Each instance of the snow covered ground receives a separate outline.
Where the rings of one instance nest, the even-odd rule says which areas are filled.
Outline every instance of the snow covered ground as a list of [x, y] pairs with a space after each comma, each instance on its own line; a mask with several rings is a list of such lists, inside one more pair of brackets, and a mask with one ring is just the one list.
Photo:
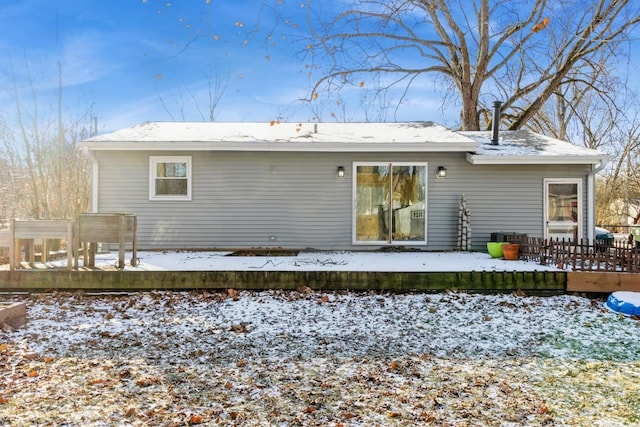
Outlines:
[[453, 292], [435, 294], [397, 295], [369, 293], [295, 291], [243, 292], [228, 290], [224, 292], [157, 292], [126, 294], [64, 294], [3, 295], [1, 299], [27, 301], [27, 328], [0, 332], [0, 425], [125, 426], [243, 425], [252, 426], [421, 426], [507, 426], [536, 425], [607, 426], [640, 425], [640, 323], [612, 312], [600, 301], [574, 296], [475, 295]]
[[[253, 271], [257, 270], [276, 271], [394, 271], [400, 272], [441, 271], [556, 271], [557, 267], [543, 266], [535, 262], [517, 261], [507, 261], [497, 258], [491, 258], [488, 253], [478, 252], [353, 252], [349, 251], [331, 252], [301, 252], [296, 256], [227, 256], [232, 252], [200, 251], [170, 251], [156, 252], [144, 251], [136, 254], [140, 264], [134, 268], [130, 266], [131, 253], [126, 253], [127, 270], [212, 271]], [[117, 252], [96, 255], [96, 265], [115, 265], [117, 261]], [[60, 260], [51, 264], [62, 267], [66, 265], [66, 260]]]

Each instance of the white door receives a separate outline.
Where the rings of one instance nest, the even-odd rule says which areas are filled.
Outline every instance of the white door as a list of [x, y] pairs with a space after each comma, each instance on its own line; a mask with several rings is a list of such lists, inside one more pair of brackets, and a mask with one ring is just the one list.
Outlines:
[[546, 179], [544, 184], [545, 196], [545, 238], [572, 240], [572, 241], [582, 239], [582, 225], [581, 180], [577, 179]]

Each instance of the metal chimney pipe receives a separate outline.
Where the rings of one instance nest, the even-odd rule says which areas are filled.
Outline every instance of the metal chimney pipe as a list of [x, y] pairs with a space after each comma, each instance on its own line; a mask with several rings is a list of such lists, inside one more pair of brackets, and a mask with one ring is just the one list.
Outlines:
[[493, 110], [492, 129], [492, 134], [491, 145], [499, 145], [499, 129], [500, 125], [501, 105], [502, 103], [499, 101], [494, 101], [493, 104], [494, 112]]

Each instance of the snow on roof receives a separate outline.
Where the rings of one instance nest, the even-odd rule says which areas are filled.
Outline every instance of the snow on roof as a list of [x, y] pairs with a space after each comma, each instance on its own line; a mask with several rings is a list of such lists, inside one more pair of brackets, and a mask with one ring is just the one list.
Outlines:
[[577, 146], [567, 142], [537, 134], [527, 130], [501, 131], [498, 146], [491, 143], [491, 131], [454, 131], [432, 122], [378, 123], [281, 123], [161, 122], [147, 122], [135, 126], [95, 137], [79, 143], [91, 150], [140, 150], [283, 151], [341, 152], [348, 151], [379, 152], [466, 152], [468, 162], [475, 164], [519, 164], [554, 163], [594, 164], [607, 159], [607, 155], [599, 151]]
[[568, 163], [597, 163], [608, 158], [606, 154], [600, 151], [578, 146], [565, 141], [538, 134], [528, 130], [519, 130], [515, 131], [500, 131], [498, 145], [492, 145], [492, 131], [463, 131], [459, 133], [480, 143], [476, 151], [468, 156], [469, 161], [474, 164], [505, 163], [547, 163], [554, 159], [559, 162]]
[[147, 122], [142, 124], [107, 134], [91, 138], [87, 143], [106, 142], [126, 142], [130, 143], [145, 142], [241, 142], [245, 143], [258, 142], [316, 142], [371, 143], [461, 143], [471, 147], [477, 145], [467, 137], [431, 122], [381, 123], [248, 123], [168, 122]]

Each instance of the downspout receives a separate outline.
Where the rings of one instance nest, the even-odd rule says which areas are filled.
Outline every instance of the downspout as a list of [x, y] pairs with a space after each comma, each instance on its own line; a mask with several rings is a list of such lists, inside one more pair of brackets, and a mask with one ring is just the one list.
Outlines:
[[97, 160], [94, 156], [92, 150], [85, 146], [84, 151], [91, 161], [92, 165], [92, 170], [91, 193], [91, 200], [90, 213], [98, 213], [99, 176], [99, 164]]
[[596, 167], [591, 170], [587, 177], [587, 196], [588, 200], [587, 207], [587, 237], [589, 241], [593, 241], [595, 238], [595, 175], [605, 168], [608, 162], [608, 159], [602, 159]]

